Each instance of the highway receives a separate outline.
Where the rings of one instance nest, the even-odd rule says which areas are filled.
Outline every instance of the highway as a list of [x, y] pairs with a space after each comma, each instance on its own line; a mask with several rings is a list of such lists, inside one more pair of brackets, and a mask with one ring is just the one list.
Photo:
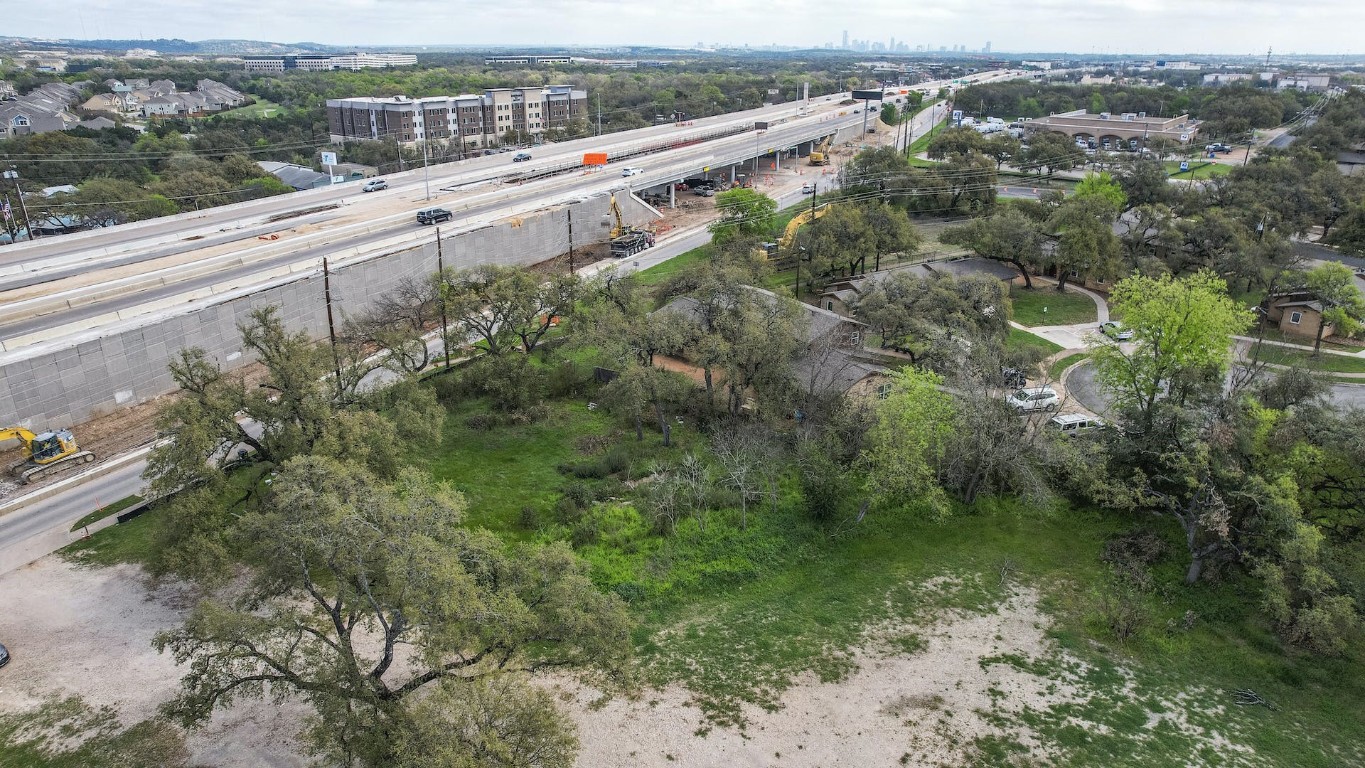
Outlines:
[[[413, 210], [435, 204], [450, 208], [458, 218], [442, 230], [447, 235], [527, 212], [630, 186], [639, 191], [694, 175], [703, 167], [726, 168], [861, 122], [864, 115], [840, 104], [838, 95], [813, 99], [808, 115], [800, 117], [796, 102], [698, 121], [682, 127], [668, 125], [537, 148], [534, 161], [513, 164], [508, 156], [496, 155], [430, 168], [431, 201], [427, 201], [422, 169], [390, 176], [391, 190], [364, 196], [354, 183], [15, 246], [0, 254], [0, 342], [5, 352], [109, 325], [166, 308], [189, 309], [191, 304], [292, 274], [316, 272], [323, 258], [368, 258], [413, 246], [433, 233], [414, 222]], [[622, 179], [615, 165], [586, 175], [578, 165], [586, 150], [604, 150], [646, 170], [642, 175]], [[507, 174], [545, 172], [570, 166], [573, 172], [517, 184], [502, 183]], [[680, 142], [688, 144], [638, 158], [629, 154]], [[784, 121], [763, 132], [750, 130], [755, 120]], [[986, 74], [986, 79], [1005, 79], [1011, 73]]]

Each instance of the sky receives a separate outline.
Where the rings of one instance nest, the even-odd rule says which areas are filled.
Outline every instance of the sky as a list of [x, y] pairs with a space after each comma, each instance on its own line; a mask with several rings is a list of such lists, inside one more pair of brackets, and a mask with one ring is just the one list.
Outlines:
[[1311, 3], [1282, 0], [935, 0], [930, 4], [899, 0], [861, 0], [855, 3], [808, 0], [635, 0], [199, 0], [0, 0], [0, 34], [84, 39], [103, 38], [151, 39], [160, 37], [193, 40], [228, 38], [365, 46], [506, 45], [538, 47], [624, 45], [694, 46], [698, 43], [801, 46], [839, 45], [845, 29], [851, 39], [896, 40], [933, 49], [961, 45], [976, 51], [990, 41], [993, 51], [1062, 51], [1087, 54], [1191, 53], [1264, 55], [1268, 47], [1279, 53], [1333, 54], [1365, 51], [1365, 3], [1360, 0], [1317, 0]]

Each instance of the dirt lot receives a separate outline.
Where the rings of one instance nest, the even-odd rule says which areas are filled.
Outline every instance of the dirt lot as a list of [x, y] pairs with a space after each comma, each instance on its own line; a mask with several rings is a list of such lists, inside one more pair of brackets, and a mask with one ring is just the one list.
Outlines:
[[[1073, 683], [1034, 676], [1009, 665], [981, 665], [982, 658], [1007, 652], [1034, 659], [1050, 652], [1046, 618], [1038, 612], [1036, 594], [1022, 588], [995, 613], [950, 615], [932, 627], [913, 628], [923, 642], [914, 654], [894, 649], [884, 638], [905, 633], [905, 627], [869, 631], [866, 647], [858, 653], [859, 670], [840, 682], [803, 681], [785, 694], [779, 712], [750, 711], [747, 730], [709, 729], [684, 688], [648, 691], [635, 700], [617, 698], [595, 709], [596, 692], [566, 681], [545, 681], [560, 690], [562, 704], [578, 725], [583, 748], [577, 765], [587, 768], [639, 766], [869, 766], [958, 764], [973, 737], [998, 733], [990, 714], [1069, 701], [1077, 694]], [[0, 636], [14, 654], [14, 663], [0, 672], [0, 713], [27, 710], [52, 693], [79, 693], [90, 705], [114, 705], [127, 725], [152, 715], [157, 705], [174, 694], [179, 674], [170, 659], [157, 654], [150, 644], [155, 632], [176, 625], [188, 605], [184, 592], [170, 587], [147, 594], [139, 570], [128, 566], [100, 569], [77, 568], [54, 556], [0, 578], [7, 605]], [[189, 738], [196, 766], [304, 766], [292, 737], [306, 711], [299, 705], [244, 701]], [[1009, 735], [1033, 747], [1027, 732]]]

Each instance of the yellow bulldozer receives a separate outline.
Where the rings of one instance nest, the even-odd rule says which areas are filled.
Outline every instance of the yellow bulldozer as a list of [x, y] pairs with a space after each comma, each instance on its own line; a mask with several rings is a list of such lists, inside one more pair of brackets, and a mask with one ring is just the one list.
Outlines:
[[12, 439], [20, 440], [25, 459], [11, 466], [11, 471], [19, 475], [21, 482], [30, 483], [74, 466], [91, 462], [96, 458], [93, 452], [81, 450], [72, 432], [65, 429], [37, 434], [23, 427], [0, 428], [0, 444]]

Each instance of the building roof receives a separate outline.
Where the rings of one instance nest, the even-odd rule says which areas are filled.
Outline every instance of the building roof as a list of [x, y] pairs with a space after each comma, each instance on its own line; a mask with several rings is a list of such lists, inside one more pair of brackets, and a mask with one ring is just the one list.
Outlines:
[[292, 164], [273, 161], [258, 161], [257, 165], [267, 172], [279, 178], [282, 182], [298, 190], [310, 189], [331, 184], [331, 177], [324, 173], [320, 173], [304, 167]]

